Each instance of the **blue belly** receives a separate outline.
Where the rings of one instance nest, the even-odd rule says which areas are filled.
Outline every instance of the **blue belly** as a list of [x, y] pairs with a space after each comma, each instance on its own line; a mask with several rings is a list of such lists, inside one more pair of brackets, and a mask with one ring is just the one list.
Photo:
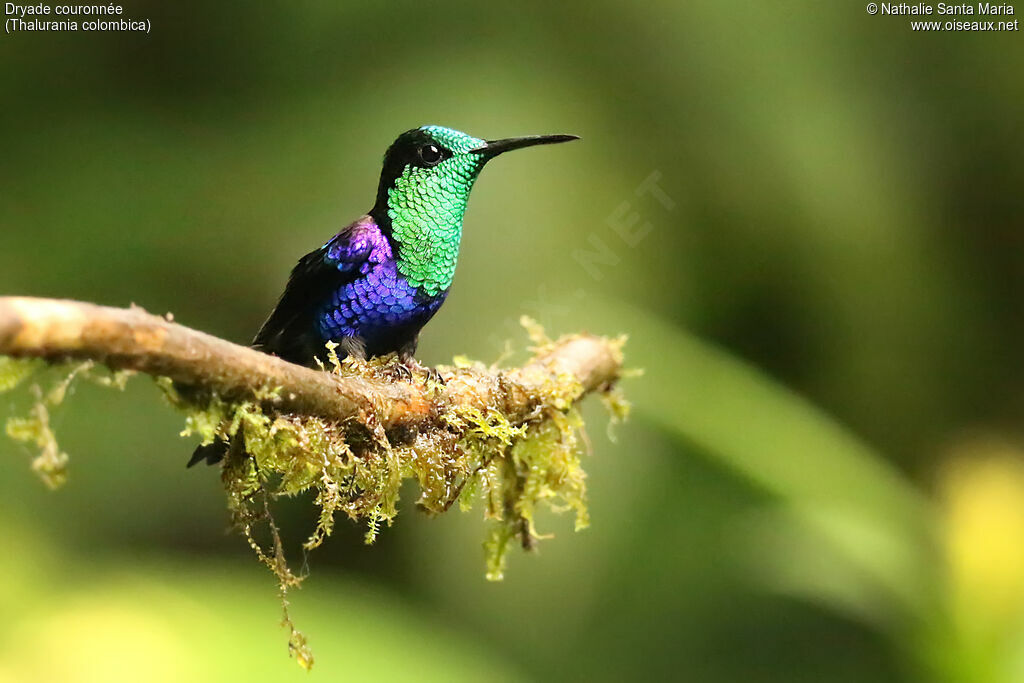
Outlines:
[[354, 280], [339, 287], [319, 317], [320, 333], [324, 340], [338, 340], [344, 337], [358, 337], [363, 339], [372, 356], [398, 350], [410, 337], [415, 338], [421, 328], [434, 315], [445, 299], [447, 291], [431, 297], [425, 295], [405, 279], [397, 270], [394, 261], [371, 265]]

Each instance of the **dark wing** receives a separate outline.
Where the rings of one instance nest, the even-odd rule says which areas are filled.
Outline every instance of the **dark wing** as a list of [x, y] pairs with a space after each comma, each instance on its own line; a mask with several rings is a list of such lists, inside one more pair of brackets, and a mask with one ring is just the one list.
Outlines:
[[[336, 290], [357, 276], [361, 265], [368, 259], [372, 246], [372, 231], [376, 226], [369, 217], [363, 217], [340, 232], [322, 247], [302, 257], [293, 270], [285, 289], [275, 308], [257, 334], [252, 344], [253, 348], [278, 356], [285, 360], [304, 365], [311, 365], [315, 355], [324, 355], [324, 342], [319, 333], [317, 315]], [[188, 464], [188, 468], [203, 461], [210, 465], [220, 462], [233, 445], [220, 438], [210, 444], [197, 446]], [[245, 444], [239, 441], [242, 450]]]
[[358, 276], [360, 267], [368, 258], [372, 244], [370, 236], [366, 234], [369, 218], [364, 217], [344, 229], [322, 247], [302, 257], [293, 270], [285, 289], [276, 306], [255, 337], [252, 347], [301, 365], [313, 365], [315, 355], [324, 356], [324, 340], [320, 335], [317, 316], [337, 289]]
[[332, 286], [340, 285], [338, 270], [325, 262], [326, 246], [302, 257], [292, 271], [286, 287], [273, 311], [263, 324], [252, 342], [253, 348], [302, 365], [310, 364], [315, 353], [314, 346], [324, 346], [319, 337], [316, 318], [317, 311], [331, 291]]

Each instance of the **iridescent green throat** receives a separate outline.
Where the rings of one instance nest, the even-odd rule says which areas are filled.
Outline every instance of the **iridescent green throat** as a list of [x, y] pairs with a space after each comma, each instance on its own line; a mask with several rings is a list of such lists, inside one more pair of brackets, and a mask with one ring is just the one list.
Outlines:
[[435, 296], [450, 287], [457, 265], [464, 213], [472, 187], [486, 160], [485, 156], [469, 151], [485, 144], [482, 140], [438, 127], [426, 127], [434, 137], [440, 139], [453, 153], [451, 157], [432, 168], [407, 166], [388, 191], [388, 214], [393, 238], [399, 245], [398, 270], [414, 285], [428, 295]]

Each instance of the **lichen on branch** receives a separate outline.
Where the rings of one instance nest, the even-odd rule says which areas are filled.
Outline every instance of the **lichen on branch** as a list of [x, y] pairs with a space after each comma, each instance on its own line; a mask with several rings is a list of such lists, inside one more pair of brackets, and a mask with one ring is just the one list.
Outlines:
[[[537, 506], [576, 511], [576, 529], [587, 527], [585, 475], [579, 459], [583, 423], [574, 406], [586, 387], [573, 374], [555, 370], [556, 382], [527, 384], [519, 380], [522, 370], [506, 371], [464, 361], [457, 365], [414, 376], [411, 381], [432, 402], [432, 418], [410, 429], [401, 424], [387, 428], [373, 410], [339, 422], [321, 417], [265, 411], [266, 398], [232, 403], [213, 393], [181, 392], [170, 380], [160, 380], [171, 401], [187, 414], [184, 435], [198, 435], [204, 444], [219, 440], [232, 444], [222, 473], [231, 509], [238, 519], [251, 520], [261, 516], [257, 493], [266, 493], [272, 498], [313, 491], [319, 520], [303, 547], [308, 550], [319, 546], [332, 531], [338, 513], [366, 525], [366, 543], [373, 543], [382, 526], [394, 522], [402, 481], [413, 478], [419, 485], [418, 507], [431, 515], [445, 512], [457, 502], [466, 510], [479, 498], [493, 528], [486, 542], [488, 579], [502, 579], [507, 548], [515, 538], [528, 550], [542, 537], [534, 525]], [[367, 361], [333, 358], [326, 372], [342, 378], [358, 377], [376, 382], [394, 381], [404, 371], [393, 355]], [[555, 342], [544, 339], [533, 351], [543, 356], [572, 342], [568, 338]], [[475, 401], [453, 400], [450, 386], [462, 385], [456, 397], [466, 398], [465, 386], [483, 386]], [[524, 406], [509, 415], [509, 395], [523, 396]], [[610, 381], [603, 392], [614, 395]]]

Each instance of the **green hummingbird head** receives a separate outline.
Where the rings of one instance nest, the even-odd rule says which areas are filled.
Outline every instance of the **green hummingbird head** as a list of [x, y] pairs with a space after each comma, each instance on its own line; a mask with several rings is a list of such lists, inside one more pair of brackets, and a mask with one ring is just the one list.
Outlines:
[[450, 287], [457, 262], [463, 217], [471, 188], [486, 162], [503, 152], [540, 144], [548, 144], [576, 139], [573, 135], [534, 136], [486, 141], [449, 128], [429, 125], [407, 131], [398, 137], [386, 152], [375, 205], [371, 213], [383, 231], [390, 236], [398, 251], [396, 255], [399, 269], [405, 277], [428, 295], [435, 295]]

